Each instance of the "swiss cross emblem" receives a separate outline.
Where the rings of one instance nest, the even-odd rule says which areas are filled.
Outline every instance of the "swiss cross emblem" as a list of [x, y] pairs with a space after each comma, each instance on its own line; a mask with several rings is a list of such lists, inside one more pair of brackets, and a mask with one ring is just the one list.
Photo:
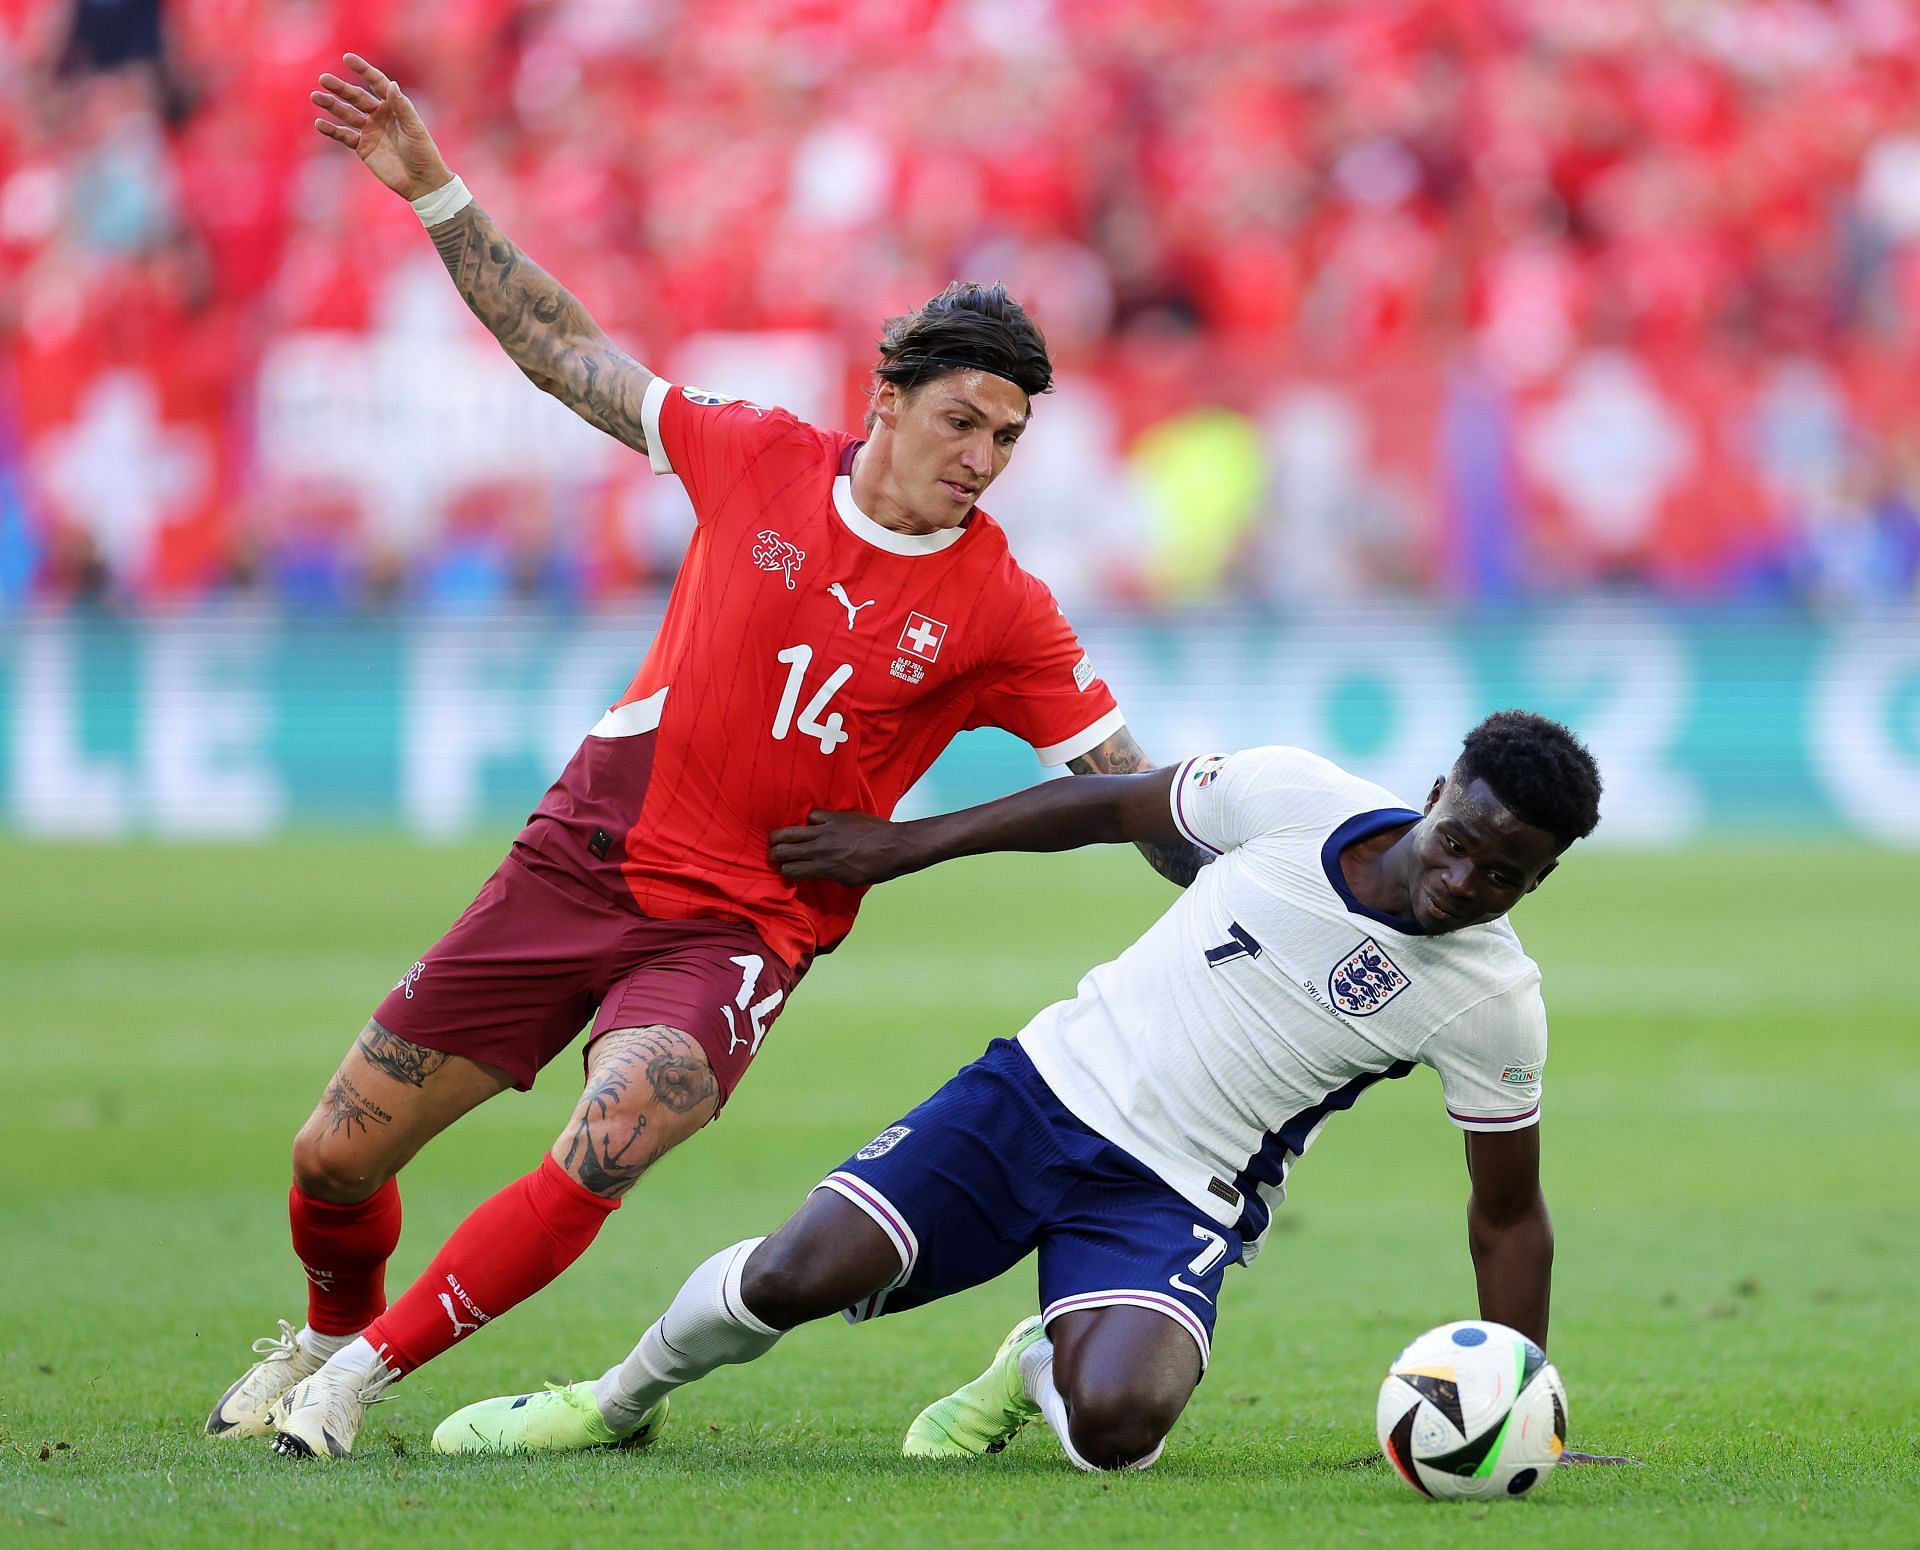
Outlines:
[[1328, 983], [1330, 998], [1340, 1011], [1353, 1016], [1366, 1016], [1377, 1012], [1409, 985], [1410, 980], [1370, 936], [1330, 973]]
[[948, 629], [947, 625], [918, 612], [911, 612], [898, 644], [900, 650], [907, 651], [929, 663], [936, 661]]

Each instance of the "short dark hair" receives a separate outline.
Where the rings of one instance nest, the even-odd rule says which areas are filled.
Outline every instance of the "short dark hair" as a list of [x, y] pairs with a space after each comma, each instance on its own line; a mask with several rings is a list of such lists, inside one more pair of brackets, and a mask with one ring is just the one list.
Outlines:
[[1474, 778], [1482, 779], [1503, 804], [1523, 821], [1552, 835], [1563, 849], [1590, 834], [1598, 824], [1602, 778], [1592, 754], [1567, 727], [1548, 718], [1523, 710], [1506, 710], [1491, 715], [1468, 733], [1454, 772], [1463, 783]]
[[1051, 390], [1052, 368], [1044, 337], [1021, 305], [1009, 295], [1004, 285], [953, 281], [937, 296], [909, 313], [887, 320], [878, 348], [880, 359], [875, 369], [876, 382], [892, 382], [908, 393], [961, 364], [982, 367], [1013, 382], [1031, 397]]

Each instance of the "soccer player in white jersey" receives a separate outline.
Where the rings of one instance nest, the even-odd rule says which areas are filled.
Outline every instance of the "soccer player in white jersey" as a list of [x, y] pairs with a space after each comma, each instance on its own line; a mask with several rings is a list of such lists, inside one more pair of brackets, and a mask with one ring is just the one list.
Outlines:
[[698, 1268], [627, 1359], [598, 1380], [474, 1404], [443, 1422], [433, 1440], [440, 1451], [531, 1451], [615, 1444], [676, 1387], [769, 1350], [787, 1328], [843, 1310], [854, 1321], [926, 1303], [991, 1279], [1037, 1249], [1041, 1313], [1015, 1327], [983, 1376], [923, 1411], [906, 1435], [909, 1455], [954, 1457], [998, 1450], [1032, 1418], [1043, 1417], [1080, 1468], [1140, 1467], [1153, 1462], [1205, 1369], [1224, 1270], [1255, 1258], [1295, 1164], [1328, 1120], [1376, 1082], [1434, 1067], [1450, 1120], [1466, 1133], [1469, 1241], [1481, 1313], [1546, 1344], [1553, 1236], [1539, 1181], [1539, 1116], [1547, 1037], [1537, 969], [1504, 917], [1597, 822], [1601, 780], [1589, 752], [1560, 724], [1513, 710], [1481, 722], [1417, 812], [1383, 789], [1299, 748], [1272, 747], [1192, 759], [1174, 769], [1055, 782], [964, 812], [897, 825], [856, 813], [813, 813], [808, 826], [776, 831], [771, 854], [787, 875], [865, 885], [983, 850], [1061, 850], [1092, 843], [1193, 841], [1219, 857], [1137, 942], [952, 1080], [827, 1177], [779, 1232], [726, 1248]]

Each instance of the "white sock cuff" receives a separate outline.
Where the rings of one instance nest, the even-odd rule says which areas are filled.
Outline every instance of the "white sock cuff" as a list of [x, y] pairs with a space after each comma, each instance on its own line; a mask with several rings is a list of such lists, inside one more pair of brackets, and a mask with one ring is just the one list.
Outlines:
[[1052, 1378], [1050, 1354], [1040, 1391], [1030, 1396], [1040, 1405], [1044, 1418], [1060, 1443], [1069, 1461], [1079, 1470], [1090, 1473], [1097, 1472], [1094, 1466], [1083, 1457], [1074, 1446], [1071, 1436], [1069, 1418], [1065, 1402]]
[[319, 1334], [308, 1325], [302, 1327], [295, 1338], [301, 1348], [324, 1362], [358, 1338], [358, 1334], [338, 1335]]
[[1054, 1350], [1050, 1339], [1043, 1337], [1026, 1348], [1018, 1358], [1019, 1371], [1027, 1397], [1036, 1404], [1042, 1403], [1042, 1396], [1052, 1385], [1052, 1365], [1054, 1358]]
[[1150, 1453], [1127, 1465], [1126, 1469], [1135, 1471], [1148, 1469], [1160, 1458], [1164, 1451], [1167, 1440], [1163, 1437]]
[[[1020, 1363], [1022, 1379], [1030, 1399], [1040, 1406], [1044, 1419], [1055, 1434], [1070, 1462], [1081, 1471], [1091, 1473], [1101, 1472], [1080, 1454], [1072, 1441], [1067, 1407], [1053, 1380], [1053, 1349], [1050, 1341], [1042, 1340], [1021, 1354]], [[1162, 1438], [1149, 1454], [1123, 1467], [1129, 1470], [1143, 1470], [1151, 1467], [1163, 1455], [1166, 1439]]]
[[390, 1379], [397, 1376], [397, 1370], [386, 1364], [387, 1347], [374, 1348], [362, 1335], [351, 1338], [327, 1358], [327, 1365], [339, 1371], [344, 1371], [360, 1378], [385, 1373]]
[[721, 1279], [721, 1301], [726, 1315], [744, 1327], [758, 1334], [776, 1336], [783, 1333], [757, 1318], [748, 1307], [741, 1292], [741, 1283], [746, 1265], [754, 1250], [765, 1241], [765, 1236], [739, 1242], [733, 1248]]

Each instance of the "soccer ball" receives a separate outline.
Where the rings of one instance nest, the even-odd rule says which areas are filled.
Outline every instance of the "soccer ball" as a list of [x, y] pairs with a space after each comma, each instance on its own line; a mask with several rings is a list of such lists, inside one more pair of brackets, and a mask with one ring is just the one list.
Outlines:
[[1377, 1434], [1382, 1450], [1408, 1485], [1431, 1499], [1481, 1499], [1525, 1495], [1557, 1463], [1565, 1447], [1567, 1400], [1560, 1376], [1536, 1343], [1505, 1325], [1482, 1321], [1462, 1321], [1443, 1325], [1420, 1336], [1396, 1358], [1381, 1389], [1376, 1412]]

